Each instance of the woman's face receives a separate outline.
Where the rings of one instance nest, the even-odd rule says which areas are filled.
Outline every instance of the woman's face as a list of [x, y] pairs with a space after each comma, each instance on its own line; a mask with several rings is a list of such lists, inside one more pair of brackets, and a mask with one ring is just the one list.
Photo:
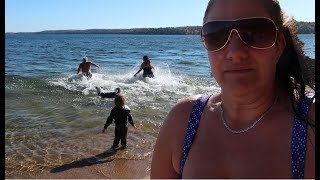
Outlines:
[[[232, 31], [229, 41], [222, 49], [215, 51], [208, 51], [208, 56], [213, 76], [221, 87], [223, 91], [227, 91], [237, 95], [243, 94], [256, 91], [260, 89], [270, 88], [274, 82], [276, 67], [277, 62], [281, 54], [285, 44], [283, 36], [278, 34], [278, 39], [272, 47], [265, 49], [256, 49], [251, 47], [243, 42], [236, 31]], [[216, 0], [210, 10], [205, 23], [216, 20], [233, 20], [246, 18], [263, 17], [271, 19], [270, 16], [258, 0]]]

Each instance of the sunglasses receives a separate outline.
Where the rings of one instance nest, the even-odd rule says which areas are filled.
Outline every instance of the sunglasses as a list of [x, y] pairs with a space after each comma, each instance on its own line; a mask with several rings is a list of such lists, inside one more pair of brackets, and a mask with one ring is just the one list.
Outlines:
[[271, 19], [260, 17], [255, 18], [249, 18], [233, 20], [222, 20], [212, 21], [205, 23], [202, 27], [201, 31], [201, 35], [202, 41], [205, 47], [209, 51], [218, 51], [225, 47], [229, 40], [233, 31], [237, 32], [241, 40], [247, 45], [253, 48], [258, 49], [266, 49], [271, 47], [275, 44], [277, 37], [277, 33], [278, 29], [275, 24]]

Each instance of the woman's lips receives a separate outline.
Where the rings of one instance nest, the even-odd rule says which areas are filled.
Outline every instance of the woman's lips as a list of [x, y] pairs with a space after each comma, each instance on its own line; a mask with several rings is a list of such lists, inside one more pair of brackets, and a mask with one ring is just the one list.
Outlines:
[[252, 69], [230, 69], [232, 70], [227, 70], [224, 72], [229, 73], [233, 73], [237, 74], [248, 73], [254, 70]]

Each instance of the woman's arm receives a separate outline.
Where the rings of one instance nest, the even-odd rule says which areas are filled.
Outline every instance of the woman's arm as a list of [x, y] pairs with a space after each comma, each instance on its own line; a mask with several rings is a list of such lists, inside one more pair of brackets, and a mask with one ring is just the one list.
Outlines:
[[134, 74], [135, 77], [139, 72], [140, 74], [140, 72], [143, 68], [143, 62], [140, 67], [140, 68], [137, 73]]
[[141, 68], [140, 68], [137, 73], [134, 74], [135, 77], [142, 69], [143, 68]]

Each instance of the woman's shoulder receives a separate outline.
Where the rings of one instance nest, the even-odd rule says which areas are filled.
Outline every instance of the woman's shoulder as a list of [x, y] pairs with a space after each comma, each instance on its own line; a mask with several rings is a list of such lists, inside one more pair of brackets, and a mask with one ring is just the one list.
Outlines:
[[173, 112], [181, 114], [186, 114], [190, 113], [194, 104], [196, 100], [202, 96], [203, 95], [191, 95], [193, 96], [186, 97], [182, 99], [178, 100], [178, 101], [173, 107], [171, 110], [171, 112]]
[[[179, 100], [173, 107], [170, 111], [165, 121], [169, 121], [168, 123], [176, 124], [180, 124], [180, 127], [186, 126], [187, 123], [191, 112], [194, 105], [197, 100], [202, 96], [207, 96], [205, 95], [191, 95], [193, 96], [186, 97], [182, 99]], [[216, 94], [212, 95], [208, 95], [210, 99], [210, 101], [214, 102], [218, 100], [218, 98], [219, 94]]]
[[207, 96], [207, 97], [211, 99], [212, 102], [216, 102], [219, 101], [219, 97], [220, 93], [216, 93], [218, 94], [211, 94], [213, 95], [205, 94], [200, 94], [187, 97], [184, 98], [179, 100], [176, 105], [176, 106], [184, 108], [190, 106], [188, 107], [192, 107], [194, 105], [195, 101], [196, 101], [201, 97]]

